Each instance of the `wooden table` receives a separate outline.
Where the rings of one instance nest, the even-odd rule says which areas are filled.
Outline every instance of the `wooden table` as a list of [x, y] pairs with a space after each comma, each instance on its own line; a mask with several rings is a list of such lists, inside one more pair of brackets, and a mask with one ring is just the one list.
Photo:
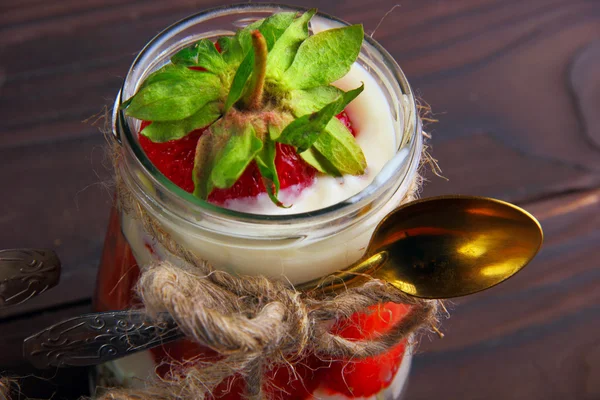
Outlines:
[[[430, 127], [432, 150], [449, 182], [431, 175], [422, 196], [453, 193], [493, 196], [524, 206], [539, 218], [547, 235], [544, 248], [533, 264], [505, 285], [452, 303], [452, 317], [443, 323], [446, 339], [424, 338], [415, 359], [407, 399], [600, 399], [600, 107], [600, 0], [404, 0], [380, 25], [374, 36], [395, 56], [417, 92], [432, 105], [440, 122]], [[25, 375], [34, 372], [19, 357], [22, 339], [50, 323], [88, 311], [111, 200], [110, 176], [103, 148], [106, 140], [88, 119], [110, 105], [136, 52], [159, 30], [184, 16], [227, 1], [193, 0], [1, 0], [0, 11], [0, 180], [3, 186], [0, 219], [0, 248], [51, 247], [65, 260], [61, 286], [24, 305], [0, 311], [0, 371]], [[395, 0], [296, 1], [299, 5], [314, 6], [352, 22], [362, 22], [370, 34]], [[52, 381], [29, 377], [24, 382], [24, 392], [35, 397], [72, 398], [86, 389], [85, 369], [41, 373]]]

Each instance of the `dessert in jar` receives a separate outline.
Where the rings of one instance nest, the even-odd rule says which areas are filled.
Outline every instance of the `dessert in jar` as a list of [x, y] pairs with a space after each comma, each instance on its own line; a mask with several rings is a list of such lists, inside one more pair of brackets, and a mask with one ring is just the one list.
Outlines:
[[[328, 275], [360, 259], [379, 220], [413, 194], [422, 147], [420, 125], [412, 92], [401, 70], [388, 53], [370, 37], [365, 37], [361, 25], [350, 25], [326, 15], [290, 7], [247, 4], [214, 9], [183, 20], [160, 33], [142, 51], [130, 69], [116, 103], [113, 121], [123, 159], [118, 168], [123, 184], [172, 239], [216, 268], [239, 275], [259, 274], [297, 284]], [[297, 377], [291, 378], [285, 368], [268, 371], [266, 393], [274, 398], [397, 398], [405, 383], [411, 359], [408, 343], [399, 343], [389, 353], [363, 360], [338, 360], [325, 362], [310, 356], [296, 365]], [[171, 257], [128, 211], [113, 208], [98, 279], [95, 306], [98, 311], [125, 309], [137, 305], [133, 290], [141, 268], [151, 262]], [[184, 339], [109, 363], [100, 369], [115, 382], [126, 386], [141, 385], [154, 375], [168, 373], [167, 361], [182, 362], [211, 352]], [[384, 304], [333, 324], [331, 329], [350, 339], [361, 339], [380, 334], [406, 314], [407, 305]], [[213, 393], [217, 398], [240, 399], [240, 389], [233, 385]]]

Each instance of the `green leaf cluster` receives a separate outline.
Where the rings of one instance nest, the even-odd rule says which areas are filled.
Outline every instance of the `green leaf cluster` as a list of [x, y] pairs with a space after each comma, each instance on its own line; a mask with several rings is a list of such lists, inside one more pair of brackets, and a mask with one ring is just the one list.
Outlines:
[[[126, 115], [151, 122], [140, 132], [156, 143], [179, 139], [197, 129], [208, 127], [197, 144], [194, 172], [195, 195], [206, 200], [214, 188], [231, 188], [251, 162], [256, 162], [270, 197], [276, 204], [283, 206], [277, 198], [280, 185], [274, 162], [277, 142], [294, 146], [305, 161], [324, 173], [333, 175], [365, 173], [366, 163], [363, 153], [350, 132], [335, 116], [363, 91], [363, 85], [346, 93], [331, 84], [349, 72], [359, 53], [364, 35], [362, 25], [355, 25], [325, 31], [309, 36], [309, 22], [317, 10], [311, 10], [299, 15], [292, 13], [278, 13], [254, 22], [234, 35], [219, 38], [216, 44], [205, 38], [171, 56], [171, 62], [147, 77], [134, 96], [123, 104]], [[265, 92], [261, 110], [245, 110], [246, 100], [256, 88], [258, 79]], [[252, 36], [255, 31], [260, 32], [268, 49], [266, 56], [254, 51]], [[266, 62], [266, 70], [261, 76], [254, 69], [258, 59]]]

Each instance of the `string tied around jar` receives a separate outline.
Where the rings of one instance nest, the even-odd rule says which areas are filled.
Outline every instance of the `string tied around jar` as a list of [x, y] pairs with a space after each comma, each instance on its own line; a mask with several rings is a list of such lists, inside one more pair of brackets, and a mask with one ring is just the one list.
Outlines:
[[[144, 207], [123, 181], [121, 166], [123, 155], [116, 145], [112, 156], [116, 173], [117, 205], [120, 211], [139, 221], [144, 231], [169, 254], [174, 262], [164, 260], [141, 266], [141, 273], [136, 290], [148, 314], [156, 317], [163, 312], [168, 312], [189, 339], [215, 352], [217, 358], [189, 360], [182, 365], [173, 365], [168, 376], [147, 382], [144, 389], [109, 389], [99, 399], [169, 399], [194, 400], [210, 396], [219, 385], [235, 376], [245, 380], [245, 398], [256, 400], [265, 398], [263, 377], [268, 370], [284, 365], [293, 370], [295, 364], [310, 353], [325, 361], [363, 359], [385, 353], [423, 328], [437, 325], [439, 301], [418, 299], [408, 296], [384, 282], [374, 279], [367, 280], [362, 286], [350, 288], [341, 293], [301, 292], [288, 284], [262, 276], [240, 276], [217, 270], [177, 242]], [[369, 307], [388, 302], [411, 305], [408, 313], [383, 334], [359, 340], [345, 338], [330, 329], [336, 322], [346, 320], [356, 313], [364, 313]], [[421, 176], [416, 176], [402, 203], [414, 200], [421, 183]]]

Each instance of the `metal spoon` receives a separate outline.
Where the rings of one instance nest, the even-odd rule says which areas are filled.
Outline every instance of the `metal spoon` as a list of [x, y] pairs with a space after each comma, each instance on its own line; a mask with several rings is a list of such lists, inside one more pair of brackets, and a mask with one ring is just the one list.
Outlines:
[[0, 309], [4, 307], [20, 304], [27, 301], [33, 297], [42, 293], [59, 283], [61, 265], [58, 257], [52, 250], [42, 249], [12, 249], [10, 250], [0, 250]]
[[[376, 228], [364, 257], [345, 270], [324, 279], [315, 280], [298, 286], [298, 290], [311, 291], [338, 292], [363, 282], [367, 275], [383, 280], [409, 295], [424, 298], [448, 298], [466, 295], [487, 289], [507, 279], [526, 266], [539, 250], [543, 239], [541, 225], [529, 213], [511, 204], [495, 199], [461, 196], [445, 196], [416, 201], [400, 207], [387, 216]], [[37, 367], [95, 365], [183, 337], [170, 315], [162, 315], [159, 322], [149, 320], [141, 311], [126, 310], [82, 315], [57, 324], [25, 340], [23, 355]]]
[[305, 291], [324, 290], [328, 292], [339, 292], [349, 287], [363, 283], [366, 275], [385, 281], [405, 293], [414, 297], [444, 299], [472, 294], [492, 287], [511, 277], [527, 265], [538, 252], [543, 241], [543, 232], [540, 224], [530, 213], [510, 203], [490, 198], [466, 196], [441, 196], [415, 201], [398, 208], [383, 219], [375, 230], [364, 257], [357, 263], [338, 273], [300, 285], [299, 289]]

